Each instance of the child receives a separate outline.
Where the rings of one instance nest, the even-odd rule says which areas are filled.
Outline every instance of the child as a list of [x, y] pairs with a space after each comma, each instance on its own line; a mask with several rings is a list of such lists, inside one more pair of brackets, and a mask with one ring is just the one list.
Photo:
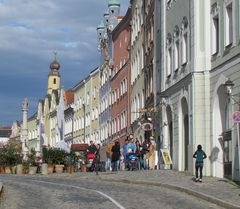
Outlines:
[[[197, 146], [197, 151], [194, 153], [193, 158], [196, 158], [195, 168], [196, 170], [196, 177], [195, 181], [197, 182], [199, 182], [197, 181], [202, 182], [202, 174], [203, 164], [203, 160], [207, 157], [205, 153], [202, 149], [202, 146], [200, 145]], [[198, 169], [200, 172], [200, 178], [198, 178]]]

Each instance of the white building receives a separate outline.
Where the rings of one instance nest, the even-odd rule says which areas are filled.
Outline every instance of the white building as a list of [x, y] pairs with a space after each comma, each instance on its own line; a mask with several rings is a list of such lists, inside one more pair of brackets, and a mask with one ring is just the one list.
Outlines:
[[238, 153], [236, 124], [233, 123], [231, 116], [234, 110], [239, 110], [239, 97], [227, 94], [225, 82], [229, 79], [234, 83], [232, 95], [239, 94], [240, 64], [239, 0], [212, 1], [214, 0], [183, 0], [179, 1], [169, 0], [162, 0], [157, 7], [157, 11], [161, 16], [161, 23], [156, 28], [161, 34], [156, 38], [156, 42], [160, 41], [161, 44], [158, 49], [160, 66], [160, 74], [155, 75], [160, 78], [160, 83], [159, 88], [161, 100], [162, 108], [161, 132], [162, 132], [162, 147], [169, 148], [173, 162], [173, 168], [182, 171], [186, 170], [193, 173], [194, 171], [194, 161], [192, 156], [198, 144], [202, 145], [204, 150], [209, 157], [205, 161], [204, 174], [219, 177], [225, 177], [239, 181], [239, 157]]

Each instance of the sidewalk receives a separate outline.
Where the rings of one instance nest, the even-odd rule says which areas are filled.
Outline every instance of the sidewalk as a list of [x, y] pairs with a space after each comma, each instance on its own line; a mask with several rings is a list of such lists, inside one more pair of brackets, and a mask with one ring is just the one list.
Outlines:
[[240, 187], [232, 182], [225, 179], [221, 179], [210, 177], [203, 177], [203, 183], [195, 182], [193, 176], [187, 173], [183, 172], [179, 172], [171, 170], [148, 170], [146, 171], [121, 171], [117, 173], [112, 172], [99, 173], [98, 177], [93, 173], [84, 173], [62, 174], [62, 175], [74, 178], [93, 178], [100, 179], [104, 181], [110, 181], [127, 183], [138, 184], [150, 185], [163, 187], [176, 190], [187, 193], [200, 198], [216, 204], [222, 207], [229, 208], [240, 208]]

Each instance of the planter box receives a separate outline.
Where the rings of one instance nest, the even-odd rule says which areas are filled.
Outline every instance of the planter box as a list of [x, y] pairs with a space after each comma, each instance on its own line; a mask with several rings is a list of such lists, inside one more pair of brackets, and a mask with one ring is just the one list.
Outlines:
[[21, 175], [23, 172], [23, 168], [22, 164], [18, 164], [16, 170], [16, 174]]
[[11, 169], [8, 165], [6, 168], [5, 166], [5, 173], [7, 174], [11, 174]]
[[74, 172], [74, 166], [72, 165], [68, 165], [67, 168], [67, 172], [70, 173]]
[[47, 163], [43, 163], [41, 167], [41, 172], [43, 175], [47, 175], [48, 173], [48, 164]]
[[1, 174], [5, 173], [5, 167], [1, 166], [0, 168], [0, 172]]
[[16, 168], [18, 167], [14, 166], [11, 168], [11, 173], [14, 174], [16, 174]]
[[63, 173], [63, 169], [64, 165], [55, 165], [55, 172], [58, 173]]
[[53, 165], [48, 164], [48, 174], [49, 174], [53, 173], [54, 167]]
[[29, 169], [29, 174], [34, 175], [32, 174], [36, 174], [37, 170], [37, 166], [30, 166]]
[[86, 164], [82, 164], [81, 169], [82, 172], [87, 172], [87, 168]]

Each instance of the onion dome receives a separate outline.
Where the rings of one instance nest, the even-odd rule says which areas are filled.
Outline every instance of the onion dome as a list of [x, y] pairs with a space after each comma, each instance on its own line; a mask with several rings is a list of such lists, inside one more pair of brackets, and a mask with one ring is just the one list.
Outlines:
[[50, 65], [50, 69], [52, 70], [56, 69], [54, 70], [59, 70], [60, 69], [60, 65], [56, 60], [56, 58]]
[[113, 6], [120, 6], [120, 0], [109, 0], [108, 5], [108, 7]]
[[103, 16], [105, 16], [103, 17], [109, 16], [109, 12], [107, 11], [106, 11]]
[[102, 22], [97, 26], [97, 30], [100, 29], [104, 29], [105, 27], [103, 22]]

